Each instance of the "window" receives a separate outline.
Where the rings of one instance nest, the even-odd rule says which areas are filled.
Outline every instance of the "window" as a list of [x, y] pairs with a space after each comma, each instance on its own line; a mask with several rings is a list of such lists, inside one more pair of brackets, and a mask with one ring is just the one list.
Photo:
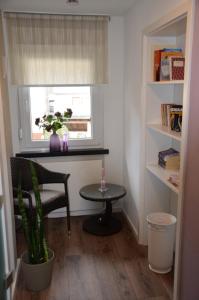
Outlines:
[[100, 99], [98, 89], [90, 86], [49, 86], [45, 87], [38, 86], [34, 87], [23, 87], [19, 88], [20, 123], [21, 123], [20, 130], [21, 150], [25, 150], [28, 148], [47, 148], [49, 143], [49, 137], [51, 133], [46, 132], [41, 128], [35, 125], [35, 119], [46, 114], [52, 114], [58, 111], [63, 113], [68, 107], [72, 109], [73, 113], [72, 117], [66, 124], [67, 129], [63, 128], [57, 132], [61, 135], [67, 130], [69, 138], [69, 145], [73, 147], [80, 146], [102, 146], [103, 120], [103, 110], [102, 99]]
[[31, 137], [32, 141], [43, 140], [48, 140], [49, 134], [37, 126], [35, 124], [35, 119], [44, 115], [49, 114], [53, 114], [57, 112], [64, 112], [67, 108], [71, 108], [73, 112], [72, 118], [67, 122], [66, 126], [68, 129], [69, 139], [85, 139], [92, 138], [91, 127], [91, 90], [89, 86], [84, 87], [30, 87], [30, 107], [31, 129]]

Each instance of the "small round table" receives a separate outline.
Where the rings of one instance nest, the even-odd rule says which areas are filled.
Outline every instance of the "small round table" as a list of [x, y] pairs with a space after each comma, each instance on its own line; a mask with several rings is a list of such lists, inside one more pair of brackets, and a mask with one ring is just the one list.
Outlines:
[[117, 200], [121, 198], [126, 195], [126, 191], [124, 187], [119, 185], [113, 184], [106, 184], [107, 190], [102, 192], [99, 189], [101, 184], [93, 184], [91, 185], [87, 185], [80, 189], [79, 193], [81, 197], [87, 200], [99, 202], [105, 202], [106, 204], [105, 212], [103, 214], [92, 216], [85, 220], [83, 224], [83, 229], [88, 232], [92, 234], [104, 236], [109, 235], [116, 233], [120, 231], [122, 226], [120, 221], [112, 216], [112, 201]]

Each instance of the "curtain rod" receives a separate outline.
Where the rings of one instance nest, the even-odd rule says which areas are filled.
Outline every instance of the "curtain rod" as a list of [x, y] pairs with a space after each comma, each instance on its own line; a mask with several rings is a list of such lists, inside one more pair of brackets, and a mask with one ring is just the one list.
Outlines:
[[93, 14], [79, 14], [65, 13], [61, 13], [51, 12], [53, 13], [45, 12], [37, 12], [33, 11], [35, 12], [29, 11], [13, 11], [5, 10], [3, 11], [2, 9], [2, 14], [7, 13], [14, 13], [18, 14], [16, 13], [27, 14], [37, 14], [54, 15], [71, 16], [80, 16], [95, 17], [95, 16], [108, 17], [109, 21], [111, 21], [111, 16], [109, 15], [105, 15], [101, 14], [103, 15]]

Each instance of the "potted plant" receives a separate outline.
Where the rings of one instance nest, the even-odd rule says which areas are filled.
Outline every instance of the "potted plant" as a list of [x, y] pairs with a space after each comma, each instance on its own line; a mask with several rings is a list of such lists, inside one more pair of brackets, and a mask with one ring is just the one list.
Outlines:
[[26, 287], [30, 290], [34, 291], [38, 291], [47, 288], [51, 281], [54, 256], [54, 252], [48, 248], [45, 237], [44, 228], [42, 208], [41, 200], [39, 190], [38, 182], [36, 172], [31, 161], [30, 166], [34, 194], [35, 198], [36, 206], [34, 212], [30, 204], [28, 211], [25, 206], [22, 194], [21, 184], [19, 182], [18, 191], [18, 197], [19, 207], [22, 218], [22, 224], [27, 245], [27, 251], [24, 252], [21, 257], [22, 261], [22, 269], [24, 276]]
[[[42, 128], [48, 132], [52, 132], [52, 134], [50, 137], [50, 152], [54, 152], [61, 151], [61, 145], [60, 141], [59, 136], [57, 133], [57, 130], [59, 130], [65, 126], [66, 128], [66, 122], [71, 118], [72, 114], [72, 110], [69, 108], [67, 108], [67, 109], [63, 114], [59, 112], [57, 112], [53, 114], [44, 115], [42, 118], [36, 118], [35, 123], [35, 125], [40, 126], [38, 127]], [[66, 150], [66, 148], [67, 147], [62, 147], [65, 148], [64, 150]]]

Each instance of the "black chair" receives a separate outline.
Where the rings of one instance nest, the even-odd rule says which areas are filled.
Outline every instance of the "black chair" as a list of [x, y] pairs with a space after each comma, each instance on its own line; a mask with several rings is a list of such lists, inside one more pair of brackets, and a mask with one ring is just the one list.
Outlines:
[[[45, 215], [49, 214], [52, 211], [59, 208], [66, 207], [67, 219], [67, 223], [68, 233], [70, 236], [70, 207], [68, 193], [68, 179], [71, 174], [65, 174], [51, 171], [45, 168], [36, 162], [32, 161], [34, 167], [37, 175], [39, 185], [48, 184], [60, 183], [64, 184], [65, 192], [61, 192], [53, 190], [47, 189], [40, 189], [40, 194], [42, 203], [43, 213]], [[34, 214], [35, 204], [35, 200], [32, 183], [32, 178], [30, 168], [30, 160], [22, 158], [15, 157], [11, 157], [11, 163], [12, 183], [13, 187], [14, 209], [15, 215], [20, 215], [20, 211], [18, 206], [17, 191], [20, 177], [20, 182], [25, 205], [28, 211], [31, 206], [33, 212]]]

